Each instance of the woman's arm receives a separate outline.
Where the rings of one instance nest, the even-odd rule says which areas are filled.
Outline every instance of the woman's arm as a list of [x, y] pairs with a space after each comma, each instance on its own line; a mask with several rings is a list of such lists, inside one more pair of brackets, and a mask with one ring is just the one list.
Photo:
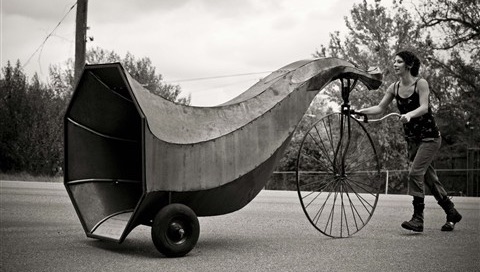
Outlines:
[[369, 115], [379, 114], [383, 114], [386, 110], [389, 104], [393, 101], [394, 95], [394, 84], [391, 84], [387, 90], [384, 96], [378, 105], [358, 110], [356, 111], [358, 112]]

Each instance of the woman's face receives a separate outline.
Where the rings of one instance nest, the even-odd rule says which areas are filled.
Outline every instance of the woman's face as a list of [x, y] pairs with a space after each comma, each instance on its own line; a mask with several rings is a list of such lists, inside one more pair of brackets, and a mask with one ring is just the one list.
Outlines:
[[396, 75], [401, 75], [405, 73], [409, 73], [409, 70], [406, 64], [402, 58], [397, 55], [396, 57], [395, 55], [394, 63], [393, 65], [394, 71]]

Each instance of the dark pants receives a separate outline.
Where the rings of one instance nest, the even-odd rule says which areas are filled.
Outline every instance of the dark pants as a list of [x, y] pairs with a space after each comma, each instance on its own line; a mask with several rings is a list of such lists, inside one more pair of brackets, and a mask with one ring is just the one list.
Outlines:
[[414, 196], [421, 197], [423, 198], [425, 194], [425, 184], [429, 189], [437, 201], [444, 199], [447, 194], [443, 186], [440, 182], [434, 168], [433, 167], [432, 162], [441, 145], [441, 137], [437, 138], [433, 138], [425, 139], [419, 142], [417, 141], [407, 141], [409, 159], [412, 163], [409, 173], [408, 182], [408, 194]]

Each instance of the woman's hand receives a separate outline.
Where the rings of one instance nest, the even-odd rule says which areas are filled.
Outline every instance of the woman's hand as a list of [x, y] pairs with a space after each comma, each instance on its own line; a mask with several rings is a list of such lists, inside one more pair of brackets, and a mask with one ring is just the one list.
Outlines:
[[400, 116], [400, 121], [402, 121], [404, 123], [408, 123], [411, 119], [411, 117], [409, 113], [407, 113]]

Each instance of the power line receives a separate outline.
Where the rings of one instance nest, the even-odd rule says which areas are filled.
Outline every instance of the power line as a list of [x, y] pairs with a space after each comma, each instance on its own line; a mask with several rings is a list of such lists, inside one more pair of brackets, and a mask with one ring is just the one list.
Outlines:
[[267, 73], [271, 73], [273, 71], [266, 71], [264, 72], [254, 72], [250, 73], [234, 74], [230, 75], [214, 76], [210, 77], [194, 78], [188, 79], [172, 80], [166, 81], [164, 82], [170, 84], [173, 83], [188, 82], [192, 81], [196, 81], [214, 79], [224, 78], [235, 77], [251, 75], [263, 74]]
[[[254, 80], [252, 79], [243, 79], [243, 80], [221, 84], [220, 85], [216, 84], [214, 86], [210, 86], [196, 87], [194, 91], [193, 91], [186, 89], [182, 89], [182, 91], [185, 91], [193, 94], [200, 95], [203, 93], [209, 92], [210, 93], [214, 90], [218, 91], [219, 89], [223, 89], [224, 93], [227, 89], [230, 93], [232, 91], [230, 87], [244, 84], [248, 82], [252, 82]], [[232, 90], [235, 91], [244, 91], [246, 90], [239, 89], [237, 90]]]
[[27, 65], [36, 53], [43, 48], [43, 47], [47, 41], [53, 34], [56, 30], [61, 24], [67, 16], [73, 9], [77, 4], [77, 2], [75, 2], [67, 12], [58, 23], [52, 31], [48, 34], [44, 40], [40, 45], [33, 53], [28, 59], [22, 67], [23, 68]]

